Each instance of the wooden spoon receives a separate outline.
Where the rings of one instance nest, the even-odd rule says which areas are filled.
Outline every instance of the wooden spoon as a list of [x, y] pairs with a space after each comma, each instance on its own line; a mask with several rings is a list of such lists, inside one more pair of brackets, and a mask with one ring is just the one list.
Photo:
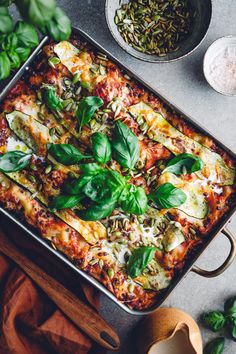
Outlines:
[[120, 345], [120, 341], [118, 336], [114, 330], [91, 308], [78, 299], [75, 295], [57, 281], [47, 274], [39, 267], [30, 260], [22, 253], [15, 246], [4, 234], [0, 229], [0, 251], [13, 260], [49, 297], [71, 321], [81, 329], [90, 337], [100, 345], [105, 348], [111, 350], [118, 350]]

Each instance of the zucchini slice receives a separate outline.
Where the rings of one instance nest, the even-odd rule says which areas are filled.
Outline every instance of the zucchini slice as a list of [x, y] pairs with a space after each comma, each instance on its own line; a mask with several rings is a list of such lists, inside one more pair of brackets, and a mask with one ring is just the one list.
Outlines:
[[221, 156], [194, 140], [186, 136], [170, 124], [161, 114], [154, 111], [152, 107], [143, 102], [141, 102], [133, 106], [129, 107], [129, 112], [135, 117], [141, 116], [145, 119], [149, 126], [148, 133], [152, 134], [154, 140], [162, 144], [176, 155], [183, 153], [183, 152], [195, 154], [201, 158], [205, 164], [204, 168], [197, 174], [201, 174], [206, 178], [210, 178], [210, 182], [221, 185], [233, 185], [235, 178], [235, 169], [229, 168]]
[[174, 223], [168, 225], [167, 228], [164, 233], [164, 237], [162, 242], [165, 252], [170, 252], [176, 248], [185, 241], [185, 238], [180, 228], [178, 228]]
[[182, 211], [186, 214], [194, 218], [199, 219], [203, 219], [207, 216], [208, 210], [208, 205], [205, 198], [204, 193], [209, 186], [204, 187], [204, 191], [203, 189], [201, 180], [185, 181], [179, 177], [171, 173], [166, 172], [160, 176], [159, 181], [160, 184], [165, 184], [163, 183], [169, 182], [173, 184], [174, 186], [183, 190], [187, 196], [186, 202], [177, 208]]
[[54, 141], [50, 135], [49, 129], [31, 116], [25, 114], [19, 111], [14, 111], [6, 115], [6, 118], [9, 124], [10, 129], [30, 148], [37, 154], [41, 156], [46, 154], [47, 144]]

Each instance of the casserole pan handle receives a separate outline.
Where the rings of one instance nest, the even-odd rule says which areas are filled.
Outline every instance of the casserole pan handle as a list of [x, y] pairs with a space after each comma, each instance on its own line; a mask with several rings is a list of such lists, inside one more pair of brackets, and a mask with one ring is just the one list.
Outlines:
[[221, 274], [231, 265], [235, 258], [236, 254], [236, 242], [234, 237], [229, 229], [225, 228], [221, 231], [226, 237], [227, 237], [230, 243], [231, 247], [229, 254], [227, 258], [221, 266], [216, 269], [212, 271], [210, 271], [204, 270], [196, 266], [195, 266], [190, 270], [197, 274], [205, 277], [210, 278], [215, 277]]

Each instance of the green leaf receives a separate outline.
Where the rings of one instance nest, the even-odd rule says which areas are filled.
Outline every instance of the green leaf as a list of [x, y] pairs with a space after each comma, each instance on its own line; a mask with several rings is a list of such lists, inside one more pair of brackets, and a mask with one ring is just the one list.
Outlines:
[[163, 173], [168, 172], [178, 175], [189, 173], [193, 173], [200, 170], [204, 167], [204, 162], [198, 157], [192, 154], [184, 153], [175, 157], [168, 163], [166, 168], [164, 169]]
[[19, 68], [21, 64], [21, 61], [19, 55], [13, 50], [12, 50], [7, 53], [10, 61], [11, 69]]
[[19, 47], [15, 49], [15, 51], [19, 56], [21, 61], [24, 62], [27, 60], [30, 55], [31, 51], [30, 48]]
[[140, 154], [140, 147], [138, 139], [132, 131], [123, 122], [117, 121], [115, 125], [114, 135], [112, 141], [112, 146], [114, 154], [114, 158], [118, 161], [121, 166], [127, 168], [132, 169], [136, 163], [139, 158]]
[[168, 182], [162, 185], [155, 190], [154, 192], [149, 195], [150, 199], [159, 207], [164, 209], [175, 208], [181, 205], [186, 201], [187, 197], [186, 195], [181, 189], [177, 188], [172, 184]]
[[85, 186], [84, 185], [83, 191], [88, 198], [93, 201], [99, 203], [107, 203], [116, 202], [118, 199], [121, 192], [122, 185], [118, 182], [116, 178], [114, 178], [112, 173], [108, 170], [103, 169], [105, 170], [101, 173], [97, 174], [91, 178]]
[[69, 182], [66, 182], [65, 186], [64, 187], [65, 192], [71, 195], [74, 195], [79, 194], [82, 192], [83, 188], [93, 177], [93, 175], [83, 175], [76, 179], [75, 179]]
[[11, 66], [11, 64], [8, 56], [6, 52], [0, 52], [0, 80], [6, 79], [10, 74]]
[[17, 36], [19, 44], [19, 46], [24, 47], [31, 48], [35, 47], [39, 44], [39, 40], [38, 35], [34, 27], [28, 23], [22, 21], [18, 21], [16, 25], [15, 32]]
[[87, 158], [91, 158], [91, 156], [83, 155], [77, 148], [70, 144], [50, 144], [48, 151], [48, 153], [52, 155], [55, 159], [57, 161], [62, 164], [66, 166], [68, 166], [76, 164], [82, 160], [83, 159]]
[[40, 27], [46, 25], [51, 19], [54, 14], [56, 6], [56, 1], [54, 0], [15, 0], [18, 9], [23, 19], [38, 27]]
[[116, 202], [110, 202], [112, 203], [107, 203], [95, 204], [91, 205], [88, 209], [84, 210], [77, 210], [75, 211], [78, 216], [83, 220], [88, 221], [95, 221], [103, 219], [107, 217], [111, 214], [115, 207]]
[[52, 210], [61, 210], [65, 209], [72, 208], [78, 205], [83, 198], [85, 196], [79, 195], [72, 195], [74, 196], [68, 195], [60, 195], [58, 196], [53, 198], [49, 203], [49, 208]]
[[57, 96], [56, 92], [54, 87], [46, 87], [44, 93], [44, 99], [47, 105], [51, 110], [56, 111], [61, 111], [63, 108], [63, 104], [61, 98]]
[[219, 337], [215, 339], [207, 344], [204, 349], [204, 354], [219, 354], [223, 353], [225, 342], [225, 341], [224, 337]]
[[5, 155], [0, 156], [0, 171], [3, 172], [9, 173], [19, 171], [25, 168], [29, 163], [32, 155], [31, 154], [27, 154], [20, 151], [12, 151], [4, 154]]
[[108, 138], [108, 137], [101, 133], [97, 132], [93, 134], [91, 138], [92, 144], [92, 148], [94, 157], [97, 162], [102, 164], [106, 164], [111, 158], [112, 151], [111, 150], [111, 144]]
[[236, 298], [235, 296], [230, 298], [225, 302], [224, 308], [224, 312], [225, 310], [226, 315], [235, 315], [236, 318]]
[[228, 316], [227, 321], [227, 328], [229, 333], [234, 341], [236, 342], [236, 320], [235, 313], [234, 315]]
[[14, 49], [17, 47], [18, 41], [17, 35], [13, 32], [14, 33], [11, 33], [7, 35], [6, 34], [2, 43], [2, 49], [6, 51], [16, 50]]
[[141, 215], [145, 213], [147, 209], [148, 205], [148, 201], [147, 196], [144, 189], [141, 187], [137, 187], [131, 184], [128, 192], [125, 196], [125, 197], [121, 203], [121, 208], [127, 213], [138, 215]]
[[72, 29], [71, 28], [71, 22], [70, 20], [63, 10], [58, 7], [57, 7], [52, 18], [45, 25], [42, 29], [43, 32], [51, 36], [54, 40], [59, 42], [60, 41], [68, 40], [71, 34]]
[[90, 163], [86, 164], [81, 164], [80, 167], [81, 171], [85, 174], [90, 175], [94, 175], [98, 173], [103, 172], [104, 168], [99, 165], [96, 163]]
[[79, 125], [79, 131], [81, 131], [82, 127], [88, 123], [93, 116], [96, 110], [98, 110], [103, 104], [103, 100], [100, 98], [96, 96], [90, 96], [83, 99], [79, 102], [77, 110], [76, 115], [78, 119]]
[[13, 31], [13, 26], [14, 24], [12, 19], [10, 15], [9, 14], [8, 8], [3, 6], [0, 6], [0, 33], [9, 33]]
[[13, 2], [13, 0], [0, 0], [0, 7], [6, 7], [10, 6]]
[[212, 331], [216, 332], [220, 330], [224, 327], [225, 323], [225, 318], [223, 313], [219, 311], [212, 311], [204, 314], [203, 313], [202, 319], [206, 326], [212, 330]]
[[128, 270], [128, 274], [131, 278], [135, 278], [145, 269], [149, 262], [153, 259], [156, 249], [157, 248], [153, 247], [145, 246], [146, 247], [141, 247], [135, 250], [130, 257], [129, 260], [127, 268]]

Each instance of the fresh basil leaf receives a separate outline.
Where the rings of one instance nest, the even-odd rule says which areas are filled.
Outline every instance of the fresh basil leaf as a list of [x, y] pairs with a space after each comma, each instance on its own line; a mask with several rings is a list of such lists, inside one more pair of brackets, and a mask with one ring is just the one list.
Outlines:
[[98, 163], [105, 164], [111, 159], [112, 150], [111, 149], [111, 144], [108, 138], [108, 137], [101, 133], [97, 132], [91, 136], [93, 154], [95, 159]]
[[30, 55], [31, 51], [30, 48], [19, 47], [15, 49], [15, 51], [19, 56], [21, 61], [24, 62], [27, 60]]
[[82, 160], [82, 159], [91, 158], [91, 156], [83, 155], [77, 148], [70, 144], [50, 144], [48, 151], [48, 153], [52, 155], [55, 159], [57, 161], [62, 164], [66, 166], [68, 166], [76, 164]]
[[181, 205], [186, 201], [187, 197], [186, 195], [181, 189], [177, 188], [172, 184], [168, 182], [159, 187], [152, 193], [149, 196], [152, 201], [159, 207], [164, 209], [175, 208]]
[[164, 169], [163, 173], [168, 172], [178, 175], [189, 173], [193, 173], [200, 170], [204, 167], [204, 163], [201, 158], [198, 157], [192, 154], [187, 153], [183, 153], [175, 157], [168, 163], [166, 168]]
[[66, 182], [65, 186], [64, 187], [65, 192], [71, 195], [74, 195], [82, 193], [83, 188], [93, 177], [93, 175], [81, 175], [78, 179], [74, 179], [74, 180], [70, 182]]
[[46, 25], [48, 21], [50, 21], [55, 11], [56, 4], [56, 0], [15, 0], [18, 9], [23, 19], [38, 27], [40, 27]]
[[153, 259], [156, 249], [155, 247], [144, 246], [137, 249], [132, 252], [132, 254], [129, 259], [127, 267], [128, 273], [128, 274], [131, 278], [135, 278], [145, 269], [149, 262]]
[[225, 310], [226, 315], [232, 315], [236, 317], [236, 298], [235, 296], [230, 298], [225, 302], [224, 308], [224, 312]]
[[32, 48], [37, 46], [39, 44], [39, 40], [38, 35], [34, 27], [28, 23], [26, 23], [22, 21], [18, 21], [16, 25], [15, 32], [17, 36], [18, 40], [19, 46], [24, 47]]
[[102, 203], [108, 202], [106, 203], [116, 202], [118, 199], [121, 192], [121, 185], [116, 182], [118, 181], [114, 179], [112, 173], [111, 175], [109, 170], [105, 170], [101, 173], [97, 174], [91, 178], [85, 186], [84, 185], [83, 191], [87, 197], [91, 199], [93, 201], [99, 203], [104, 202]]
[[133, 185], [131, 187], [131, 184], [129, 190], [124, 199], [121, 203], [121, 208], [127, 213], [138, 215], [141, 215], [145, 213], [147, 209], [148, 205], [148, 201], [147, 196], [144, 189], [141, 187], [137, 187]]
[[227, 322], [227, 327], [230, 334], [233, 340], [236, 342], [236, 317], [232, 315], [233, 316], [228, 317]]
[[98, 110], [103, 104], [103, 100], [100, 98], [96, 96], [90, 96], [83, 99], [79, 102], [76, 114], [79, 124], [79, 131], [81, 131], [82, 127], [88, 123], [93, 116], [96, 110]]
[[13, 0], [0, 0], [0, 6], [2, 7], [6, 7], [10, 6], [13, 2]]
[[5, 155], [0, 156], [0, 171], [3, 172], [9, 173], [19, 171], [25, 168], [29, 163], [32, 155], [31, 154], [27, 154], [20, 151], [12, 151], [4, 154]]
[[17, 47], [18, 41], [17, 35], [13, 32], [14, 33], [11, 33], [7, 35], [5, 35], [4, 40], [3, 39], [1, 46], [2, 44], [2, 49], [6, 51], [14, 50]]
[[127, 168], [132, 169], [140, 156], [140, 147], [138, 139], [132, 131], [123, 122], [117, 121], [115, 125], [114, 135], [112, 141], [112, 146], [114, 154], [114, 158], [118, 161], [121, 166]]
[[63, 10], [58, 7], [57, 6], [54, 13], [52, 18], [46, 23], [44, 27], [40, 29], [45, 33], [49, 35], [56, 41], [62, 41], [66, 40], [70, 37], [72, 29], [71, 28], [71, 22], [70, 20]]
[[13, 22], [12, 18], [9, 14], [8, 8], [3, 6], [4, 5], [0, 5], [0, 33], [9, 33], [13, 31]]
[[21, 61], [19, 55], [13, 50], [12, 50], [7, 53], [10, 61], [11, 69], [19, 68], [21, 64]]
[[58, 196], [53, 198], [49, 203], [49, 208], [52, 210], [61, 210], [65, 209], [72, 208], [78, 205], [84, 197], [83, 195], [60, 195]]
[[11, 64], [8, 56], [6, 52], [0, 52], [0, 80], [6, 79], [10, 74], [11, 66]]
[[89, 221], [95, 221], [103, 219], [109, 216], [111, 216], [110, 215], [114, 209], [116, 204], [115, 202], [110, 202], [112, 203], [107, 203], [95, 204], [91, 205], [88, 209], [84, 210], [76, 210], [76, 215], [78, 215], [82, 220]]
[[219, 311], [212, 311], [204, 314], [203, 313], [202, 319], [206, 326], [210, 328], [212, 331], [216, 332], [220, 330], [224, 327], [225, 323], [225, 317], [223, 313]]
[[47, 105], [51, 110], [56, 111], [61, 111], [63, 108], [63, 104], [61, 98], [57, 96], [56, 92], [54, 87], [46, 87], [44, 91], [44, 99]]
[[215, 339], [207, 344], [204, 349], [204, 354], [219, 354], [223, 353], [225, 342], [225, 341], [224, 337], [219, 337]]
[[80, 166], [81, 172], [87, 175], [94, 175], [98, 173], [103, 172], [104, 168], [99, 165], [96, 163], [89, 163], [87, 164], [81, 164]]

